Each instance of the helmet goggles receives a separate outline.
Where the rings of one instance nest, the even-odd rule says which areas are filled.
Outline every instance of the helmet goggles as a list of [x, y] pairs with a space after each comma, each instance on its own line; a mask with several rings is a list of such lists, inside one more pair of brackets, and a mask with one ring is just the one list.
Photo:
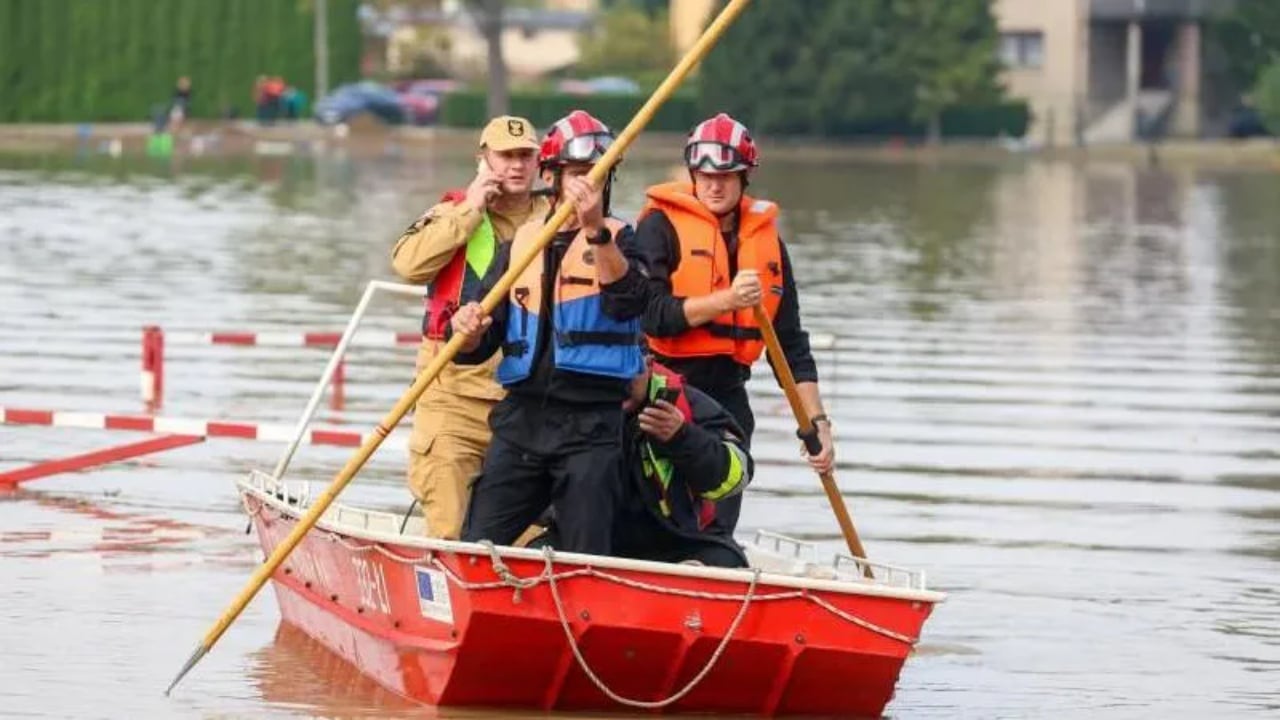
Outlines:
[[700, 141], [688, 144], [684, 152], [686, 165], [691, 170], [719, 172], [723, 173], [748, 170], [751, 166], [736, 148], [723, 143], [711, 141]]
[[556, 158], [557, 162], [594, 163], [600, 160], [615, 140], [610, 133], [599, 132], [574, 136], [563, 143]]

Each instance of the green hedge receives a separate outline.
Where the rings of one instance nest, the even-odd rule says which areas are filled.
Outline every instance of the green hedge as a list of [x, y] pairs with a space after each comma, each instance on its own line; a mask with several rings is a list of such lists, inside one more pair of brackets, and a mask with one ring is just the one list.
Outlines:
[[1024, 136], [1031, 121], [1031, 115], [1028, 104], [1024, 101], [1011, 101], [983, 107], [961, 107], [942, 113], [942, 132], [945, 137], [992, 137], [1003, 134], [1014, 137]]
[[[635, 96], [606, 95], [585, 97], [549, 92], [522, 92], [511, 95], [511, 113], [529, 118], [538, 128], [545, 128], [574, 109], [586, 109], [617, 131], [628, 122], [646, 98]], [[995, 137], [1002, 133], [1016, 137], [1024, 135], [1031, 119], [1027, 103], [1019, 101], [987, 106], [956, 108], [944, 113], [942, 123], [944, 137]], [[441, 124], [454, 127], [481, 127], [487, 119], [486, 98], [482, 91], [463, 91], [446, 95], [441, 112]], [[925, 126], [905, 118], [885, 117], [869, 117], [840, 127], [831, 134], [838, 137], [891, 136], [922, 137], [925, 133]], [[648, 129], [657, 131], [687, 132], [702, 118], [695, 96], [677, 95], [669, 100], [658, 112]], [[741, 118], [750, 125], [750, 118]]]
[[[185, 74], [193, 80], [192, 114], [198, 117], [218, 117], [228, 106], [237, 106], [242, 116], [253, 116], [253, 83], [258, 74], [279, 75], [303, 90], [314, 101], [313, 13], [305, 0], [0, 0], [0, 122], [52, 122], [146, 120], [153, 106], [167, 104], [177, 77]], [[328, 0], [330, 86], [358, 78], [362, 39], [356, 13], [360, 0]]]
[[1280, 61], [1272, 63], [1261, 73], [1254, 91], [1255, 102], [1263, 123], [1267, 130], [1274, 135], [1280, 135]]
[[[540, 131], [575, 109], [587, 110], [616, 131], [621, 131], [648, 97], [633, 95], [609, 95], [583, 96], [546, 92], [512, 92], [510, 99], [511, 114], [528, 118]], [[444, 100], [440, 116], [441, 124], [454, 127], [481, 127], [487, 120], [487, 103], [485, 92], [468, 90], [448, 94]], [[687, 132], [699, 120], [695, 98], [689, 95], [676, 95], [668, 100], [656, 113], [648, 129], [656, 131]]]
[[[1014, 137], [1024, 136], [1030, 122], [1030, 112], [1026, 102], [1017, 101], [986, 105], [953, 108], [943, 113], [941, 120], [941, 130], [944, 138], [992, 138], [1002, 134]], [[876, 117], [872, 116], [844, 122], [831, 128], [827, 135], [842, 138], [873, 137], [894, 137], [921, 138], [927, 134], [927, 125], [904, 117]], [[750, 118], [742, 119], [750, 125]]]

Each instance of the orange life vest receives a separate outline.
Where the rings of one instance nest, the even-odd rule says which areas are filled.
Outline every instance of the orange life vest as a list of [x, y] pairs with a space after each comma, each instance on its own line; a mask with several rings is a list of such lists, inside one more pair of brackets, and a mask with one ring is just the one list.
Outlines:
[[[677, 235], [680, 254], [678, 266], [671, 276], [672, 295], [686, 298], [703, 296], [731, 287], [730, 264], [726, 245], [721, 235], [720, 220], [695, 197], [691, 183], [677, 182], [649, 187], [641, 218], [656, 210], [662, 211], [671, 223]], [[770, 322], [776, 318], [783, 294], [782, 253], [776, 223], [778, 212], [776, 204], [743, 195], [739, 206], [737, 270], [757, 269], [763, 289], [762, 303]], [[673, 337], [648, 337], [649, 345], [654, 352], [665, 357], [699, 357], [729, 355], [740, 364], [750, 366], [761, 356], [764, 348], [763, 338], [750, 307], [721, 315], [710, 322]]]
[[[595, 268], [594, 250], [580, 230], [563, 254], [555, 281], [551, 318], [542, 318], [543, 250], [517, 277], [508, 294], [509, 310], [502, 349], [504, 356], [498, 367], [497, 378], [500, 384], [508, 386], [526, 379], [532, 371], [541, 322], [552, 322], [553, 363], [557, 369], [629, 380], [641, 371], [642, 361], [638, 342], [640, 334], [639, 319], [620, 321], [605, 315]], [[521, 227], [512, 242], [511, 257], [521, 257], [536, 237], [539, 224], [530, 223]], [[605, 224], [616, 237], [626, 225], [613, 218], [606, 218]]]

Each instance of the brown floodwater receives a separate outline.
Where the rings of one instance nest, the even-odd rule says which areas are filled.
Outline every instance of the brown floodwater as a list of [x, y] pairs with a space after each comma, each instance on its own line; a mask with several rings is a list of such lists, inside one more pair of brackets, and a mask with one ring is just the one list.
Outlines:
[[[887, 710], [891, 717], [1274, 717], [1280, 710], [1280, 191], [1277, 174], [1024, 161], [975, 165], [806, 164], [768, 157], [752, 189], [781, 203], [808, 327], [837, 339], [817, 354], [839, 445], [837, 474], [869, 551], [877, 559], [924, 569], [950, 600], [936, 610]], [[0, 158], [0, 406], [91, 412], [139, 413], [139, 327], [155, 323], [171, 331], [339, 331], [370, 278], [391, 278], [387, 250], [402, 228], [472, 167], [465, 148], [436, 147], [409, 157], [392, 144], [368, 156], [307, 154], [157, 161], [84, 152]], [[0, 715], [7, 717], [513, 717], [510, 713], [439, 711], [414, 706], [382, 690], [279, 619], [272, 590], [265, 590], [171, 698], [161, 693], [207, 627], [241, 587], [261, 556], [232, 487], [250, 468], [273, 466], [282, 444], [212, 439], [205, 443], [87, 472], [40, 480], [0, 499]], [[317, 349], [173, 346], [167, 350], [165, 416], [292, 424], [327, 358]], [[762, 466], [744, 504], [743, 533], [766, 527], [838, 550], [841, 542], [819, 485], [798, 459], [785, 403], [765, 371], [752, 384]], [[368, 431], [411, 380], [411, 348], [361, 348], [350, 353], [346, 407], [320, 411], [320, 423]], [[0, 470], [142, 438], [136, 433], [0, 425]], [[383, 449], [343, 497], [346, 502], [404, 511], [401, 452]], [[639, 156], [624, 165], [616, 197], [622, 216], [634, 216], [644, 187], [673, 169]], [[303, 447], [290, 476], [326, 481], [347, 458], [348, 449]], [[369, 327], [412, 332], [420, 320], [414, 300], [376, 300]]]

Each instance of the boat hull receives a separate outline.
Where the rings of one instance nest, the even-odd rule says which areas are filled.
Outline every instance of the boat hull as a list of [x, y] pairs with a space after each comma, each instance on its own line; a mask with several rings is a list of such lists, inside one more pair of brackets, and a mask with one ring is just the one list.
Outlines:
[[[283, 618], [340, 655], [382, 686], [411, 699], [433, 705], [503, 707], [550, 711], [626, 710], [600, 688], [602, 684], [621, 697], [651, 702], [671, 697], [713, 663], [706, 675], [678, 700], [663, 709], [668, 712], [849, 716], [878, 717], [890, 700], [901, 669], [935, 602], [928, 593], [843, 592], [788, 583], [763, 573], [753, 585], [748, 574], [600, 558], [598, 563], [524, 553], [516, 557], [465, 544], [416, 540], [380, 541], [368, 533], [346, 533], [339, 522], [310, 531], [272, 577]], [[295, 527], [298, 510], [245, 490], [245, 502], [267, 554]], [[581, 662], [574, 656], [569, 636], [581, 652]]]

